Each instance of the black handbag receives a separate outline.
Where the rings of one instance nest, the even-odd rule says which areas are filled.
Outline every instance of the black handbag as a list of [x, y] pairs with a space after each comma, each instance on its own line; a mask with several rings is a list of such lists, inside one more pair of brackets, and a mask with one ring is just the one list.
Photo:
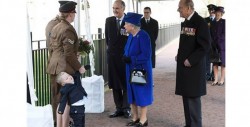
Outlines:
[[144, 68], [138, 69], [139, 68], [135, 68], [131, 71], [130, 82], [131, 84], [146, 85], [147, 83], [147, 74], [146, 70], [142, 69]]

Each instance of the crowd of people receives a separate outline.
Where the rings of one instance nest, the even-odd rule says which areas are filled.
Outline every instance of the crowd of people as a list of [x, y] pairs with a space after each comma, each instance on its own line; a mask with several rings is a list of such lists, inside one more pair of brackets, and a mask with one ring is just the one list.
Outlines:
[[[150, 7], [145, 7], [143, 11], [144, 15], [132, 12], [125, 13], [125, 3], [121, 0], [115, 0], [113, 4], [113, 16], [106, 18], [105, 25], [105, 36], [107, 48], [108, 80], [108, 86], [112, 90], [114, 103], [116, 108], [114, 112], [109, 115], [109, 118], [123, 117], [131, 120], [123, 125], [130, 126], [143, 127], [149, 125], [149, 121], [147, 116], [148, 106], [152, 105], [154, 100], [153, 93], [154, 84], [153, 79], [153, 68], [155, 68], [156, 55], [155, 54], [156, 40], [158, 36], [158, 21], [150, 16], [152, 12]], [[175, 94], [182, 96], [186, 127], [202, 127], [201, 96], [206, 95], [206, 88], [207, 80], [213, 81], [212, 85], [218, 85], [220, 86], [225, 84], [225, 21], [222, 17], [224, 13], [224, 7], [218, 6], [211, 4], [207, 6], [210, 14], [208, 18], [204, 19], [194, 10], [194, 4], [192, 0], [180, 0], [177, 10], [185, 21], [181, 23], [181, 29], [179, 43], [179, 47], [175, 58], [177, 64], [176, 77], [176, 89]], [[79, 50], [78, 36], [74, 28], [71, 24], [74, 20], [75, 16], [77, 3], [73, 1], [67, 1], [59, 0], [60, 7], [58, 15], [48, 23], [45, 33], [46, 35], [46, 42], [49, 52], [49, 56], [47, 69], [47, 73], [50, 74], [52, 97], [51, 102], [53, 109], [53, 114], [54, 122], [56, 127], [68, 127], [70, 123], [70, 116], [75, 127], [85, 127], [85, 108], [84, 106], [87, 95], [80, 80], [81, 76], [90, 67], [82, 65], [78, 60], [78, 48]], [[131, 83], [131, 70], [137, 68], [146, 71], [145, 83]], [[218, 74], [218, 66], [221, 66], [221, 75], [219, 81]], [[214, 57], [217, 50], [217, 61], [211, 61]], [[210, 70], [211, 63], [213, 63], [213, 71]]]

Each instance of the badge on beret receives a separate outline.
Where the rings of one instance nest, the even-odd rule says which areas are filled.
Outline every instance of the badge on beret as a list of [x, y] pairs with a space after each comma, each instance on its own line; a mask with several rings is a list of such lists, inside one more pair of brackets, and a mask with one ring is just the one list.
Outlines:
[[68, 42], [72, 44], [74, 44], [74, 41], [69, 39], [68, 38]]

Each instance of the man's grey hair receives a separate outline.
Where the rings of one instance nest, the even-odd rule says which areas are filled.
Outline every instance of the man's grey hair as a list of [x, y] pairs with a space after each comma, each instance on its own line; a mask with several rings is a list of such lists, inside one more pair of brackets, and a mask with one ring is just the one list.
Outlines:
[[185, 4], [186, 6], [192, 8], [190, 9], [194, 10], [194, 5], [193, 0], [185, 0]]
[[119, 3], [120, 3], [123, 8], [125, 9], [125, 2], [122, 0], [117, 0], [114, 2]]

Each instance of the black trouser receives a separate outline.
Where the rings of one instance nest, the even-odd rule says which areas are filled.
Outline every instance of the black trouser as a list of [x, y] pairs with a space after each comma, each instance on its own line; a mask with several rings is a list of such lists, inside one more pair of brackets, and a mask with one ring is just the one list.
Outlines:
[[74, 122], [74, 127], [85, 127], [85, 106], [83, 105], [81, 106], [71, 106], [70, 109], [70, 115]]
[[200, 97], [184, 97], [183, 95], [183, 102], [185, 118], [186, 123], [186, 127], [202, 127], [202, 120], [201, 105], [201, 101]]
[[113, 96], [117, 111], [121, 111], [128, 110], [130, 111], [130, 106], [128, 102], [127, 93], [127, 91], [120, 89], [115, 89], [111, 90], [113, 91]]
[[206, 56], [206, 79], [209, 80], [207, 79], [211, 78], [211, 68], [210, 57], [209, 52]]

